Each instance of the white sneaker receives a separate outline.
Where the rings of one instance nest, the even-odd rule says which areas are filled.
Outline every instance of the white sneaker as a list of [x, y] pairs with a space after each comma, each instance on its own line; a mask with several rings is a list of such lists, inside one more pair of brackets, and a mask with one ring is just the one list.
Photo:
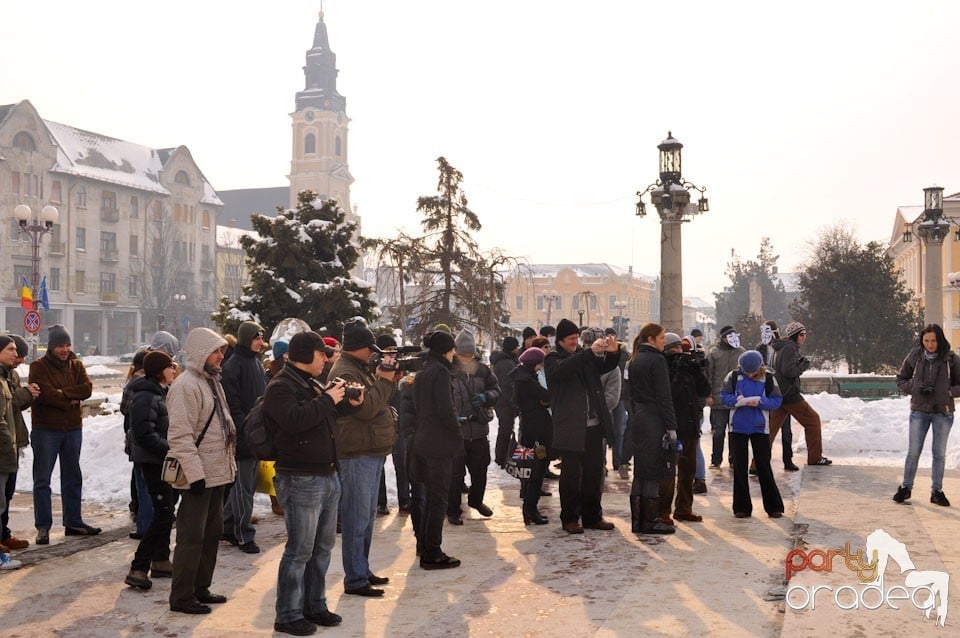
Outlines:
[[20, 561], [10, 558], [9, 554], [4, 553], [0, 555], [0, 570], [13, 570], [22, 567], [22, 563]]

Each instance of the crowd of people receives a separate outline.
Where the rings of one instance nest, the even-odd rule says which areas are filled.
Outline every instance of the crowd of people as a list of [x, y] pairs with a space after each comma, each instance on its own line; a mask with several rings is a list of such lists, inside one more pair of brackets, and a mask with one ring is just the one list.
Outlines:
[[[256, 413], [272, 436], [272, 510], [285, 519], [286, 543], [278, 570], [274, 629], [305, 636], [343, 620], [326, 605], [326, 575], [339, 532], [346, 595], [382, 597], [391, 579], [376, 574], [369, 562], [377, 515], [385, 506], [384, 461], [392, 453], [401, 509], [410, 516], [422, 570], [457, 568], [462, 562], [444, 551], [443, 524], [463, 525], [462, 494], [481, 517], [495, 516], [485, 499], [488, 466], [519, 464], [523, 523], [542, 526], [550, 522], [539, 508], [550, 478], [558, 478], [561, 529], [568, 534], [615, 530], [602, 508], [608, 449], [617, 478], [630, 479], [631, 531], [638, 534], [674, 534], [679, 522], [698, 524], [693, 495], [706, 492], [706, 466], [699, 439], [707, 406], [713, 441], [710, 468], [720, 470], [726, 439], [733, 478], [733, 516], [752, 517], [749, 475], [757, 475], [766, 515], [781, 518], [785, 509], [771, 466], [771, 447], [779, 430], [784, 434], [784, 470], [793, 471], [790, 418], [804, 427], [808, 465], [830, 466], [822, 451], [820, 417], [801, 395], [799, 378], [811, 365], [801, 352], [808, 330], [795, 320], [782, 333], [774, 321], [764, 322], [757, 349], [745, 351], [733, 326], [720, 328], [718, 341], [705, 350], [702, 334], [678, 335], [653, 322], [643, 326], [629, 348], [612, 329], [598, 330], [563, 319], [556, 325], [506, 338], [485, 364], [471, 330], [454, 331], [442, 323], [425, 335], [417, 353], [401, 352], [393, 335], [376, 336], [362, 320], [348, 322], [339, 339], [307, 330], [269, 344], [261, 324], [243, 321], [234, 337], [203, 328], [192, 329], [182, 347], [170, 333], [158, 332], [147, 349], [137, 353], [121, 399], [126, 450], [132, 463], [131, 492], [138, 544], [124, 582], [135, 589], [149, 590], [157, 578], [170, 578], [169, 609], [188, 614], [207, 614], [227, 597], [211, 591], [221, 541], [246, 553], [259, 553], [253, 519], [254, 494], [264, 465], [244, 435]], [[52, 524], [50, 476], [59, 461], [65, 536], [99, 534], [81, 518], [81, 404], [93, 387], [64, 327], [50, 328], [47, 354], [31, 364], [26, 386], [15, 372], [28, 350], [20, 337], [0, 335], [0, 500], [3, 528], [1, 569], [20, 566], [7, 552], [29, 546], [7, 529], [9, 502], [14, 494], [20, 449], [30, 444], [34, 452], [34, 512], [37, 545], [49, 543]], [[953, 415], [953, 397], [960, 396], [960, 363], [938, 326], [927, 326], [904, 362], [897, 381], [911, 397], [910, 444], [903, 480], [893, 500], [909, 500], [924, 438], [932, 426], [934, 463], [931, 503], [950, 505], [942, 491], [944, 453]], [[490, 424], [496, 414], [499, 426], [491, 457]], [[21, 412], [32, 409], [32, 432], [28, 433]], [[262, 357], [269, 349], [273, 359], [265, 369]]]

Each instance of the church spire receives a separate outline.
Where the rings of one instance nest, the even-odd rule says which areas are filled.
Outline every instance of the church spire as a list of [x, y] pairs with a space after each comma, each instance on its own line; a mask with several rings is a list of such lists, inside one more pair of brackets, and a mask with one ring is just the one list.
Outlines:
[[323, 19], [323, 11], [321, 10], [316, 28], [312, 48], [306, 52], [306, 64], [303, 68], [305, 77], [305, 89], [296, 94], [296, 111], [302, 111], [309, 107], [332, 112], [345, 112], [345, 98], [336, 91], [336, 79], [338, 72], [336, 68], [336, 56], [330, 48], [326, 25]]

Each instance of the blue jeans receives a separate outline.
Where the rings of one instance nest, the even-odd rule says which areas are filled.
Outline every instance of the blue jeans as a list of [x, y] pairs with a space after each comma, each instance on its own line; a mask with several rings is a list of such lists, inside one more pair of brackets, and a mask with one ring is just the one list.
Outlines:
[[31, 433], [31, 445], [34, 453], [33, 476], [34, 481], [33, 496], [36, 528], [49, 530], [52, 526], [51, 479], [55, 463], [59, 460], [61, 485], [62, 513], [62, 520], [64, 527], [83, 525], [81, 511], [82, 477], [79, 461], [82, 443], [82, 429], [64, 431], [34, 428]]
[[372, 574], [368, 563], [373, 531], [378, 492], [384, 461], [383, 456], [358, 456], [339, 460], [342, 479], [341, 518], [341, 534], [342, 560], [345, 574], [344, 583], [345, 589], [358, 589], [369, 585], [369, 578]]
[[614, 468], [618, 468], [623, 463], [629, 460], [629, 454], [625, 456], [623, 452], [623, 443], [628, 421], [629, 400], [620, 400], [612, 412], [613, 424], [612, 460]]
[[154, 512], [150, 493], [147, 486], [143, 473], [142, 465], [138, 463], [134, 463], [133, 474], [138, 497], [138, 508], [136, 514], [136, 533], [144, 537], [150, 527]]
[[909, 447], [905, 463], [902, 487], [912, 489], [920, 455], [922, 451], [927, 433], [932, 424], [933, 429], [932, 452], [933, 457], [932, 472], [932, 491], [941, 491], [944, 473], [946, 447], [954, 417], [953, 413], [930, 413], [911, 411], [909, 419]]
[[287, 538], [285, 549], [279, 564], [276, 607], [276, 623], [286, 623], [302, 619], [305, 614], [317, 614], [326, 610], [325, 579], [336, 537], [337, 506], [340, 498], [340, 481], [336, 474], [328, 476], [300, 476], [278, 472], [273, 479], [279, 503], [283, 507]]
[[706, 470], [705, 459], [702, 450], [699, 437], [698, 436], [696, 448], [696, 458], [695, 479], [705, 480], [706, 476]]

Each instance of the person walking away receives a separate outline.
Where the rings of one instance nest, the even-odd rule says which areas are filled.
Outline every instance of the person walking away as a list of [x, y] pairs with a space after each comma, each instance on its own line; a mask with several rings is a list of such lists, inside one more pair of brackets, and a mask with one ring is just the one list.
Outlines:
[[513, 379], [509, 376], [511, 371], [517, 366], [517, 358], [520, 351], [520, 345], [517, 339], [512, 336], [504, 337], [500, 351], [493, 352], [490, 357], [492, 370], [500, 386], [501, 392], [494, 409], [497, 417], [498, 427], [495, 448], [494, 461], [501, 468], [505, 467], [510, 439], [510, 435], [514, 433], [514, 427], [518, 411], [514, 398]]
[[[0, 365], [0, 381], [5, 382], [9, 389], [13, 405], [13, 420], [15, 435], [15, 441], [18, 463], [23, 449], [29, 445], [29, 435], [22, 412], [32, 405], [33, 401], [39, 394], [39, 387], [34, 383], [23, 386], [16, 368], [23, 363], [30, 350], [25, 340], [17, 335], [10, 335], [16, 346], [17, 355], [11, 365]], [[2, 531], [0, 538], [0, 550], [5, 553], [14, 550], [26, 549], [29, 545], [29, 541], [15, 537], [9, 527], [9, 513], [11, 501], [15, 494], [18, 471], [13, 471], [8, 477], [4, 494], [5, 505], [0, 512], [0, 524]]]
[[345, 396], [345, 382], [334, 383], [325, 388], [315, 381], [332, 351], [317, 333], [310, 331], [295, 334], [290, 340], [285, 364], [266, 387], [264, 398], [264, 417], [274, 431], [277, 455], [273, 480], [284, 517], [286, 540], [278, 571], [274, 630], [293, 635], [310, 635], [316, 631], [316, 626], [336, 626], [342, 622], [341, 616], [330, 611], [327, 604], [325, 581], [336, 536], [335, 529], [340, 490], [337, 456], [339, 436], [336, 411]]
[[81, 361], [72, 350], [72, 339], [66, 328], [58, 324], [49, 329], [47, 354], [30, 364], [29, 383], [38, 385], [40, 393], [33, 403], [31, 443], [34, 455], [33, 473], [34, 479], [33, 497], [37, 544], [49, 544], [49, 532], [52, 525], [52, 510], [50, 482], [54, 465], [59, 461], [64, 524], [66, 536], [99, 534], [101, 530], [84, 522], [81, 514], [82, 492], [82, 475], [80, 464], [83, 425], [81, 402], [92, 395], [92, 384]]
[[329, 379], [343, 378], [346, 382], [362, 386], [361, 405], [341, 408], [338, 420], [341, 432], [341, 444], [338, 456], [342, 482], [341, 506], [342, 528], [341, 545], [344, 570], [344, 590], [347, 594], [377, 597], [384, 595], [384, 590], [374, 586], [388, 584], [389, 578], [375, 575], [369, 567], [369, 554], [372, 541], [378, 491], [385, 458], [392, 451], [397, 431], [396, 421], [389, 408], [389, 403], [396, 389], [397, 371], [385, 370], [384, 366], [395, 366], [396, 356], [385, 355], [372, 373], [369, 366], [373, 354], [381, 352], [374, 335], [360, 320], [345, 324], [343, 331], [341, 356], [330, 370]]
[[677, 425], [670, 386], [669, 368], [662, 352], [666, 339], [666, 332], [659, 324], [647, 323], [641, 329], [634, 341], [628, 371], [631, 396], [631, 431], [634, 449], [634, 475], [630, 496], [632, 532], [647, 534], [674, 534], [675, 528], [658, 519], [659, 501], [659, 483], [669, 475], [665, 439], [674, 443], [677, 439]]
[[224, 491], [236, 478], [236, 430], [229, 411], [220, 381], [221, 366], [227, 344], [226, 339], [209, 329], [198, 326], [187, 335], [185, 369], [171, 385], [167, 399], [169, 421], [168, 440], [171, 455], [179, 461], [183, 474], [183, 482], [173, 486], [181, 492], [176, 521], [176, 543], [173, 562], [173, 578], [169, 599], [170, 609], [181, 613], [204, 614], [211, 612], [210, 604], [226, 603], [226, 597], [210, 591], [217, 560], [218, 545], [222, 534]]
[[168, 440], [169, 418], [166, 402], [166, 394], [176, 375], [175, 363], [165, 351], [148, 351], [143, 360], [143, 375], [131, 381], [129, 411], [131, 452], [135, 470], [146, 487], [152, 507], [150, 522], [139, 543], [124, 582], [130, 586], [146, 590], [153, 586], [150, 578], [172, 578], [173, 568], [170, 562], [170, 536], [174, 519], [174, 491], [170, 484], [162, 480], [163, 462], [169, 450]]
[[720, 393], [723, 381], [728, 373], [737, 368], [738, 357], [745, 351], [740, 345], [740, 339], [734, 328], [728, 325], [721, 328], [718, 341], [707, 354], [708, 366], [708, 376], [711, 385], [712, 395], [706, 402], [710, 409], [710, 419], [712, 436], [711, 469], [719, 469], [723, 458], [724, 441], [729, 421], [729, 410], [723, 405]]
[[762, 355], [756, 350], [746, 352], [739, 357], [737, 370], [729, 373], [720, 392], [724, 405], [731, 409], [730, 422], [730, 444], [733, 457], [734, 488], [732, 509], [737, 518], [750, 518], [753, 509], [748, 474], [748, 444], [752, 447], [756, 472], [760, 485], [764, 509], [770, 518], [780, 518], [784, 511], [784, 504], [775, 480], [770, 462], [772, 439], [769, 434], [769, 411], [778, 409], [782, 402], [779, 387], [773, 374], [764, 368]]
[[604, 476], [604, 458], [603, 443], [605, 432], [612, 428], [611, 418], [603, 391], [601, 375], [616, 369], [619, 358], [619, 345], [614, 338], [608, 336], [594, 341], [588, 349], [579, 347], [579, 330], [573, 322], [565, 318], [558, 322], [556, 330], [556, 349], [547, 355], [544, 364], [554, 427], [553, 449], [561, 455], [561, 473], [559, 481], [562, 529], [569, 534], [582, 534], [584, 529], [613, 530], [615, 525], [603, 518], [602, 499]]
[[490, 464], [489, 423], [493, 407], [502, 394], [497, 378], [490, 369], [476, 358], [476, 345], [474, 336], [469, 330], [463, 330], [455, 337], [456, 353], [453, 369], [453, 398], [463, 436], [464, 446], [459, 458], [455, 460], [448, 504], [448, 519], [451, 524], [462, 525], [461, 496], [461, 487], [464, 483], [465, 471], [469, 470], [471, 480], [468, 495], [468, 506], [474, 509], [484, 517], [491, 517], [493, 512], [484, 502], [487, 469]]
[[[535, 449], [543, 445], [548, 451], [552, 443], [553, 425], [549, 409], [550, 401], [550, 392], [541, 385], [537, 377], [537, 372], [542, 368], [545, 357], [543, 350], [535, 346], [523, 351], [518, 360], [518, 364], [509, 374], [515, 393], [515, 402], [520, 414], [520, 444], [525, 447]], [[538, 503], [540, 499], [543, 479], [548, 463], [549, 455], [545, 454], [542, 458], [534, 458], [530, 479], [521, 480], [522, 509], [524, 524], [544, 525], [550, 521], [538, 511]]]
[[786, 327], [786, 338], [775, 340], [773, 344], [774, 351], [772, 366], [783, 397], [782, 405], [770, 413], [770, 434], [772, 442], [788, 414], [804, 428], [804, 435], [807, 448], [807, 465], [829, 466], [833, 462], [822, 454], [822, 437], [820, 416], [807, 402], [803, 397], [800, 390], [800, 377], [810, 366], [809, 360], [800, 354], [800, 349], [807, 339], [807, 331], [802, 323], [794, 321]]
[[452, 369], [455, 350], [455, 339], [448, 333], [438, 330], [424, 337], [424, 346], [428, 349], [423, 369], [417, 373], [413, 386], [413, 405], [416, 416], [416, 426], [413, 445], [414, 459], [414, 479], [426, 485], [426, 500], [421, 528], [418, 534], [418, 544], [422, 545], [420, 556], [420, 568], [428, 570], [460, 567], [461, 561], [446, 554], [442, 549], [442, 532], [453, 470], [454, 457], [463, 450], [463, 439], [452, 397]]
[[960, 396], [960, 362], [938, 324], [928, 324], [920, 332], [917, 345], [906, 356], [897, 375], [897, 383], [901, 392], [910, 395], [909, 436], [909, 446], [905, 463], [903, 480], [892, 499], [900, 504], [912, 497], [912, 490], [920, 456], [928, 432], [932, 427], [932, 481], [930, 503], [946, 507], [951, 504], [942, 490], [947, 444], [954, 417], [955, 407], [955, 397]]
[[243, 425], [248, 414], [265, 389], [267, 380], [260, 358], [264, 345], [264, 329], [257, 322], [245, 321], [239, 325], [237, 332], [237, 343], [232, 357], [223, 364], [221, 382], [232, 419], [237, 429], [236, 463], [237, 467], [236, 481], [228, 489], [223, 514], [223, 530], [222, 539], [239, 548], [243, 553], [256, 554], [261, 551], [255, 540], [256, 529], [251, 522], [254, 497], [259, 471], [259, 460], [248, 450], [244, 440]]

